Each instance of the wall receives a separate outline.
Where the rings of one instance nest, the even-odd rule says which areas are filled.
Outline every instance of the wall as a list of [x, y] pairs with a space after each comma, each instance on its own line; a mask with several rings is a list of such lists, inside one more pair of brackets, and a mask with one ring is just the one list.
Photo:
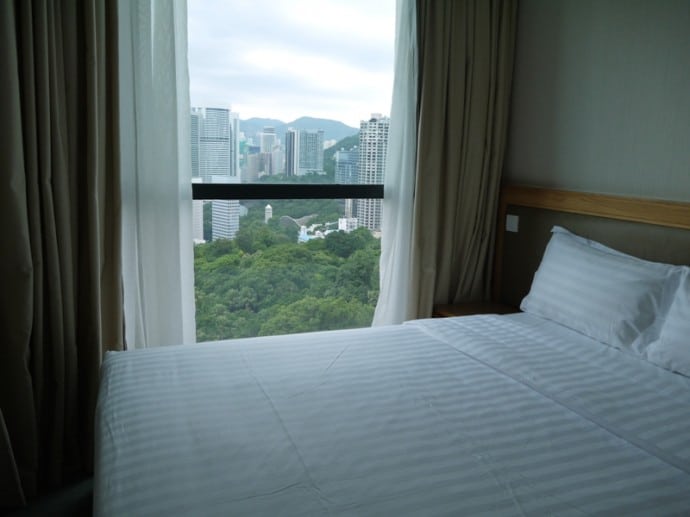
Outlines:
[[690, 201], [690, 0], [520, 0], [513, 94], [504, 176], [509, 182], [576, 190]]

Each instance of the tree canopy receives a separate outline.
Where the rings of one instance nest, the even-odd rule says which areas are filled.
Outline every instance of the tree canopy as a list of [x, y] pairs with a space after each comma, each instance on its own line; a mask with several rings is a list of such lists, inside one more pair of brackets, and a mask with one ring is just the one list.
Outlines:
[[380, 242], [364, 228], [347, 233], [337, 231], [327, 234], [325, 238], [297, 243], [297, 226], [281, 224], [281, 215], [296, 219], [313, 216], [308, 224], [323, 224], [333, 221], [342, 211], [342, 202], [338, 200], [271, 200], [273, 218], [266, 224], [263, 219], [266, 201], [243, 201], [249, 213], [241, 219], [239, 232], [234, 240], [219, 240], [195, 246], [195, 282], [197, 337], [199, 341], [366, 326], [370, 325], [378, 295]]

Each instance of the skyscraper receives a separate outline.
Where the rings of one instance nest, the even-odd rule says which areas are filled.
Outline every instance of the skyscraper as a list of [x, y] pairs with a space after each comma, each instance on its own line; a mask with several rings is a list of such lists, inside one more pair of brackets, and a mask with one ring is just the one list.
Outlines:
[[[378, 184], [383, 183], [384, 177], [390, 119], [379, 114], [373, 114], [369, 121], [361, 121], [360, 126], [358, 172], [358, 184]], [[373, 231], [381, 231], [381, 215], [382, 199], [363, 199], [357, 201], [357, 215], [359, 227], [364, 226]]]
[[259, 137], [260, 153], [269, 153], [273, 151], [273, 147], [277, 142], [275, 128], [268, 126], [264, 126], [263, 131], [259, 132]]
[[[192, 224], [193, 232], [193, 242], [197, 244], [205, 242], [203, 232], [203, 209], [204, 201], [200, 200], [193, 200], [193, 226]], [[201, 178], [197, 176], [192, 176], [192, 183], [201, 183]]]
[[264, 126], [263, 130], [258, 133], [260, 158], [260, 172], [264, 175], [273, 175], [277, 173], [276, 170], [277, 168], [274, 162], [273, 152], [278, 143], [274, 127], [268, 126]]
[[[213, 200], [211, 210], [211, 237], [213, 241], [220, 239], [234, 239], [239, 229], [240, 204], [238, 200]], [[228, 181], [227, 178], [219, 176], [213, 176], [213, 183], [235, 183], [238, 181]]]
[[293, 176], [298, 175], [299, 161], [299, 131], [292, 128], [288, 128], [285, 135], [285, 174], [288, 176]]
[[342, 149], [335, 152], [335, 183], [340, 184], [355, 184], [358, 180], [358, 169], [359, 153], [357, 145], [349, 150]]
[[[337, 151], [334, 156], [335, 160], [335, 184], [356, 184], [358, 181], [359, 150], [356, 145], [349, 150], [342, 149]], [[345, 203], [344, 218], [339, 223], [339, 229], [350, 231], [358, 227], [358, 221], [356, 217], [353, 217], [353, 213], [356, 213], [356, 200], [346, 198]]]
[[[192, 183], [201, 183], [202, 179], [200, 176], [199, 162], [200, 142], [199, 126], [201, 114], [192, 109], [191, 118], [191, 141]], [[193, 200], [193, 243], [198, 244], [204, 242], [203, 227], [203, 209], [204, 201], [198, 200]]]
[[[239, 164], [239, 119], [238, 115], [225, 108], [209, 108], [192, 108], [191, 115], [192, 130], [191, 135], [192, 172], [194, 176], [200, 177], [203, 183], [240, 183]], [[213, 200], [212, 205], [212, 236], [213, 240], [221, 238], [233, 239], [239, 227], [239, 200]]]
[[284, 170], [284, 153], [280, 145], [275, 145], [272, 154], [272, 174], [278, 175], [279, 174], [283, 174]]
[[255, 182], [258, 180], [261, 169], [261, 155], [257, 152], [250, 152], [253, 150], [250, 148], [246, 157], [246, 163], [242, 175], [243, 181], [246, 183], [250, 183]]
[[324, 174], [323, 167], [324, 148], [323, 150], [324, 130], [311, 131], [307, 130], [300, 131], [299, 148], [299, 163], [300, 175], [311, 173], [314, 174]]
[[285, 137], [285, 173], [289, 176], [298, 176], [308, 174], [324, 174], [323, 167], [323, 138], [324, 134], [323, 130], [299, 130], [292, 128], [288, 128]]
[[192, 107], [191, 118], [191, 149], [192, 171], [192, 178], [199, 178], [200, 176], [199, 160], [200, 142], [199, 123], [200, 125], [200, 113], [196, 111]]
[[[225, 108], [192, 108], [192, 137], [194, 146], [194, 129], [196, 123], [198, 135], [198, 150], [199, 176], [207, 183], [211, 183], [214, 176], [220, 176], [226, 178], [228, 182], [234, 182], [228, 178], [239, 177], [239, 120], [238, 115]], [[194, 150], [192, 150], [193, 160], [194, 165]]]

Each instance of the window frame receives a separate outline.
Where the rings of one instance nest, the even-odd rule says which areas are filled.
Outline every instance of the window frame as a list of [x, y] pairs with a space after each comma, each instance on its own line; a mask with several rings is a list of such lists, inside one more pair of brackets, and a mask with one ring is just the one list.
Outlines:
[[246, 183], [242, 184], [220, 183], [192, 183], [192, 200], [236, 200], [291, 199], [384, 199], [384, 184], [314, 184]]

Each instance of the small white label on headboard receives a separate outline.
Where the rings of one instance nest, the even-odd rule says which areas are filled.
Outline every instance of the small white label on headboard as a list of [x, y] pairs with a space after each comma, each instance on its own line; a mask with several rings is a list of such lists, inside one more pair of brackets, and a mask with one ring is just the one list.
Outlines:
[[506, 231], [509, 232], [517, 233], [518, 232], [519, 222], [519, 216], [515, 215], [508, 214], [506, 217]]

